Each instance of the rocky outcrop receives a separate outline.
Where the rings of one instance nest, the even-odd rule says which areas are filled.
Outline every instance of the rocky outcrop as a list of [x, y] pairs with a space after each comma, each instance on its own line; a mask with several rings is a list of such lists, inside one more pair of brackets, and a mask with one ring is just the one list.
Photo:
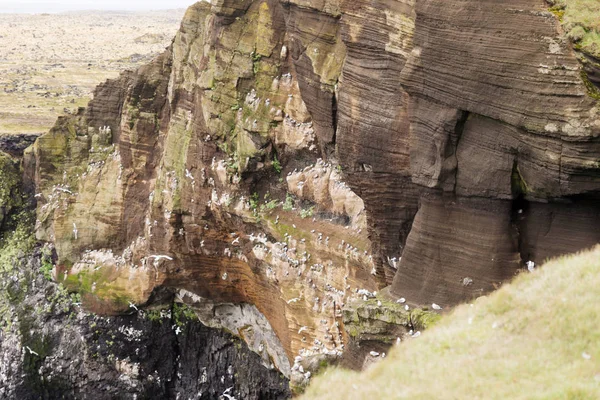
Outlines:
[[[402, 75], [402, 81], [411, 98], [410, 110], [411, 172], [413, 182], [451, 194], [451, 202], [460, 206], [430, 206], [428, 201], [419, 210], [392, 288], [392, 292], [414, 294], [421, 302], [428, 297], [445, 304], [451, 304], [491, 289], [493, 285], [510, 278], [524, 261], [540, 262], [548, 256], [580, 249], [600, 241], [599, 232], [590, 232], [584, 221], [577, 229], [591, 234], [576, 244], [565, 235], [560, 239], [548, 230], [531, 241], [529, 228], [554, 225], [560, 220], [541, 210], [558, 201], [573, 204], [549, 207], [576, 209], [597, 220], [598, 207], [591, 205], [599, 184], [597, 159], [600, 143], [600, 129], [597, 103], [588, 93], [581, 75], [581, 67], [567, 41], [559, 35], [557, 19], [542, 4], [528, 1], [492, 2], [460, 1], [450, 13], [445, 2], [429, 1], [417, 3], [414, 47]], [[549, 253], [540, 249], [547, 240], [554, 242], [557, 252]], [[570, 229], [574, 221], [558, 229]], [[460, 284], [468, 276], [469, 285]], [[488, 17], [473, 18], [474, 14]]]
[[0, 181], [0, 232], [10, 227], [5, 227], [5, 222], [7, 225], [9, 215], [20, 207], [23, 203], [21, 198], [20, 187], [22, 183], [18, 165], [11, 157], [0, 151], [0, 175], [2, 178]]
[[26, 149], [33, 144], [39, 135], [35, 134], [13, 134], [9, 135], [0, 135], [0, 151], [8, 154], [14, 157], [21, 157]]
[[[336, 358], [342, 347], [345, 333], [341, 324], [341, 305], [360, 288], [375, 290], [378, 281], [370, 254], [364, 202], [346, 186], [332, 161], [322, 159], [332, 151], [335, 85], [344, 59], [344, 47], [336, 17], [273, 1], [240, 4], [197, 4], [188, 11], [172, 47], [149, 66], [99, 86], [89, 107], [73, 117], [61, 119], [50, 133], [39, 139], [27, 156], [26, 165], [35, 165], [35, 179], [38, 195], [37, 238], [55, 243], [58, 257], [54, 276], [65, 286], [80, 293], [87, 308], [100, 313], [117, 314], [150, 301], [152, 293], [162, 287], [175, 291], [191, 305], [208, 298], [218, 310], [235, 310], [235, 318], [202, 317], [203, 322], [238, 333], [262, 358], [265, 365], [289, 374], [295, 356], [325, 353]], [[295, 24], [299, 14], [316, 18], [312, 24]]]
[[2, 280], [1, 303], [7, 295], [11, 300], [2, 309], [2, 316], [11, 318], [0, 320], [0, 399], [92, 399], [141, 398], [148, 399], [183, 398], [216, 399], [224, 394], [243, 399], [281, 399], [289, 397], [288, 382], [282, 375], [263, 366], [258, 355], [248, 349], [242, 340], [220, 330], [209, 328], [199, 322], [192, 311], [179, 303], [167, 303], [163, 295], [161, 308], [143, 311], [134, 310], [128, 315], [106, 317], [89, 313], [82, 309], [78, 295], [68, 293], [62, 286], [49, 282], [41, 271], [47, 262], [45, 249], [36, 248], [32, 253], [14, 260], [12, 278]]
[[[34, 180], [38, 198], [36, 231], [39, 239], [55, 243], [57, 256], [54, 279], [80, 294], [86, 308], [102, 314], [120, 314], [136, 306], [152, 307], [156, 291], [168, 290], [193, 307], [206, 325], [228, 329], [243, 338], [264, 364], [291, 376], [312, 356], [345, 357], [351, 366], [363, 366], [364, 350], [347, 350], [353, 340], [352, 318], [354, 299], [389, 286], [388, 303], [404, 296], [410, 308], [435, 304], [447, 307], [486, 293], [510, 278], [529, 261], [539, 263], [549, 256], [575, 251], [600, 241], [598, 194], [600, 190], [600, 113], [582, 67], [556, 19], [544, 2], [535, 0], [483, 1], [300, 1], [251, 0], [199, 2], [188, 10], [171, 48], [146, 67], [99, 86], [90, 105], [75, 116], [63, 118], [26, 153], [27, 176]], [[393, 336], [409, 328], [398, 309], [387, 327]]]

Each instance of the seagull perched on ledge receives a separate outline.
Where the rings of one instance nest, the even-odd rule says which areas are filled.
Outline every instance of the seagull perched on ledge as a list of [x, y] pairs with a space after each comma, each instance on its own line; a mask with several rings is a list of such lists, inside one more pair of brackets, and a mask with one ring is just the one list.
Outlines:
[[236, 398], [228, 394], [233, 388], [234, 387], [230, 387], [223, 392], [222, 396], [228, 399], [229, 400], [236, 400]]
[[72, 194], [73, 194], [72, 191], [69, 190], [64, 188], [58, 187], [56, 187], [55, 190], [58, 190], [65, 193]]
[[171, 261], [173, 260], [173, 258], [169, 256], [163, 255], [150, 255], [149, 258], [153, 258], [158, 261], [158, 260], [165, 259]]
[[531, 261], [527, 261], [526, 264], [527, 268], [529, 272], [533, 272], [535, 267], [535, 262]]

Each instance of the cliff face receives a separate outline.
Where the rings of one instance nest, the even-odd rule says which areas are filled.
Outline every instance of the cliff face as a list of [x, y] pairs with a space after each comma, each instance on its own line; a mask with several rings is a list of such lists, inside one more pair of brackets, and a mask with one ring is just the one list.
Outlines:
[[49, 281], [38, 271], [48, 264], [48, 247], [35, 247], [29, 256], [21, 255], [15, 260], [11, 271], [0, 270], [1, 283], [0, 302], [1, 312], [0, 327], [0, 399], [126, 399], [137, 398], [150, 399], [181, 398], [216, 399], [224, 393], [246, 399], [282, 399], [290, 396], [287, 380], [276, 371], [264, 368], [260, 357], [248, 349], [243, 341], [225, 332], [207, 327], [200, 323], [191, 310], [177, 304], [171, 304], [161, 309], [153, 309], [125, 315], [111, 317], [91, 314], [82, 309], [78, 294], [70, 294], [61, 286]]
[[435, 304], [450, 306], [489, 291], [531, 262], [600, 243], [600, 114], [592, 81], [588, 80], [557, 19], [542, 0], [479, 1], [335, 1], [222, 0], [191, 6], [171, 47], [150, 65], [99, 86], [90, 105], [76, 116], [63, 118], [26, 153], [27, 176], [34, 181], [38, 200], [36, 230], [38, 239], [55, 243], [57, 255], [55, 279], [81, 294], [85, 307], [98, 313], [119, 314], [135, 305], [153, 304], [156, 291], [167, 289], [180, 301], [192, 306], [205, 324], [226, 329], [243, 338], [265, 363], [300, 382], [309, 377], [298, 373], [300, 360], [340, 357], [352, 335], [344, 331], [343, 307], [353, 297], [370, 299], [376, 290], [392, 301], [405, 296], [410, 306], [392, 335], [400, 336], [411, 328], [411, 307]]

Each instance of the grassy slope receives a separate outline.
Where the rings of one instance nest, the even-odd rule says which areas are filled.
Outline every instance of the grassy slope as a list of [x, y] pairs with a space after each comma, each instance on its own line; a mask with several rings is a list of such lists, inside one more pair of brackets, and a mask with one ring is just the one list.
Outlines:
[[535, 272], [521, 274], [515, 281], [489, 296], [477, 300], [472, 306], [464, 305], [457, 308], [419, 338], [399, 346], [383, 361], [361, 374], [338, 370], [330, 370], [315, 380], [306, 394], [305, 399], [529, 399], [600, 399], [600, 245], [592, 251], [551, 261]]
[[581, 50], [596, 57], [600, 57], [600, 0], [547, 0], [552, 4], [568, 34]]

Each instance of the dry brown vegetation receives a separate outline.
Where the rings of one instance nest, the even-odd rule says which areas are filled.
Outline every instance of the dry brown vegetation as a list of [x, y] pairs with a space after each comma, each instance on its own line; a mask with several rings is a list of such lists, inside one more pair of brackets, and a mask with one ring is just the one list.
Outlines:
[[87, 104], [95, 86], [106, 79], [116, 77], [121, 71], [135, 68], [146, 63], [169, 45], [177, 30], [185, 9], [139, 13], [87, 12], [56, 14], [0, 14], [0, 134], [43, 133], [53, 125], [57, 116]]

